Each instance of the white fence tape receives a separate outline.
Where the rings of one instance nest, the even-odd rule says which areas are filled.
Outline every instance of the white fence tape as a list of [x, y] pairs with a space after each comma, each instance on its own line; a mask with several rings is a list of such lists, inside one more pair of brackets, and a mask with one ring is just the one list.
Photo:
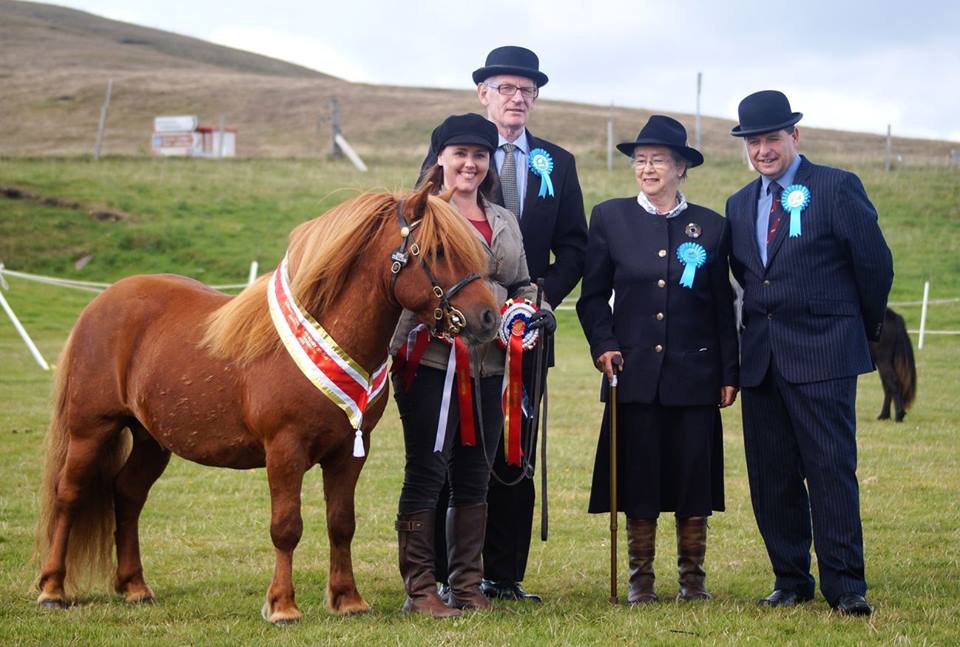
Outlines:
[[[5, 278], [7, 276], [48, 285], [97, 293], [102, 292], [109, 287], [109, 283], [60, 278], [16, 271], [8, 269], [0, 261], [0, 289], [10, 289]], [[45, 370], [49, 370], [48, 364], [15, 314], [0, 290], [0, 306], [6, 313], [36, 361]], [[257, 261], [252, 261], [247, 283], [213, 285], [208, 287], [219, 290], [230, 289], [242, 289], [247, 287], [255, 280], [258, 267]]]
[[[55, 286], [98, 293], [103, 291], [112, 284], [108, 283], [61, 278], [16, 271], [8, 269], [0, 261], [0, 286], [5, 289], [9, 289], [3, 277], [8, 276]], [[960, 302], [960, 297], [929, 300], [929, 282], [925, 282], [923, 300], [917, 301], [889, 302], [889, 306], [922, 306], [920, 329], [907, 331], [919, 335], [918, 349], [923, 349], [925, 335], [960, 335], [960, 331], [946, 330], [926, 330], [926, 322], [927, 306], [935, 304], [946, 304]], [[15, 315], [12, 309], [0, 293], [0, 304], [13, 322], [15, 327], [37, 361], [46, 370], [50, 370], [46, 362]], [[222, 290], [241, 289], [248, 287], [255, 281], [258, 270], [258, 261], [251, 261], [247, 283], [222, 284], [208, 286], [214, 289]], [[555, 310], [574, 311], [575, 306], [569, 303], [558, 306]], [[571, 295], [568, 300], [576, 301], [579, 295]]]

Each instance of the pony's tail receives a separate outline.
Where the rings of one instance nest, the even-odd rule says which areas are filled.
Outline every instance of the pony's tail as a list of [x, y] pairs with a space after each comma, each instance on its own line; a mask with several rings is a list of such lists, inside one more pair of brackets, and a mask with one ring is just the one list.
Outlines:
[[907, 332], [905, 322], [901, 316], [896, 314], [896, 330], [893, 353], [893, 361], [894, 369], [901, 387], [901, 396], [905, 410], [909, 409], [914, 401], [916, 394], [916, 385], [917, 381], [915, 360], [911, 341]]
[[[114, 570], [113, 557], [115, 522], [114, 499], [114, 479], [129, 455], [131, 440], [129, 432], [121, 429], [121, 433], [113, 434], [99, 449], [96, 472], [83, 487], [76, 502], [69, 534], [66, 568], [68, 589], [81, 590], [111, 579]], [[59, 518], [57, 511], [57, 488], [66, 462], [70, 441], [70, 434], [67, 422], [68, 386], [75, 335], [70, 334], [55, 370], [52, 399], [53, 411], [46, 440], [45, 459], [41, 488], [40, 509], [35, 532], [35, 550], [34, 559], [41, 567], [47, 556]]]

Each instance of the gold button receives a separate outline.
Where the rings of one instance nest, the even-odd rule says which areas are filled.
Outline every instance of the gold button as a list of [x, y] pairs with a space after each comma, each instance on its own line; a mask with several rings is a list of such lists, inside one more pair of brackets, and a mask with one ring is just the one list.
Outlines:
[[663, 346], [659, 344], [657, 344], [654, 349], [655, 349], [656, 352], [659, 353], [663, 351]]
[[664, 314], [661, 312], [660, 312], [656, 314], [656, 318], [658, 321], [664, 319]]
[[658, 287], [663, 288], [664, 288], [666, 284], [665, 280], [661, 279], [657, 282]]
[[667, 250], [663, 249], [660, 249], [658, 253], [659, 257], [663, 258], [664, 257], [667, 255]]

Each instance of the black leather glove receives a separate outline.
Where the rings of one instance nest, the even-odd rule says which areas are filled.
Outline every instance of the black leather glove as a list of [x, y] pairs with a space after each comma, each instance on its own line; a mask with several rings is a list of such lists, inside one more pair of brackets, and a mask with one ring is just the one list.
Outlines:
[[532, 315], [528, 324], [529, 329], [542, 329], [546, 335], [552, 335], [556, 332], [557, 326], [557, 322], [555, 317], [552, 312], [542, 309]]

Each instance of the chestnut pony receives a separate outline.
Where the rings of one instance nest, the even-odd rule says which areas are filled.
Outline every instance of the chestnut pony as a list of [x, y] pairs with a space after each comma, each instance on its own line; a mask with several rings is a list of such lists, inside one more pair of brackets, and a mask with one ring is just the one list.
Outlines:
[[[304, 473], [315, 464], [322, 466], [330, 553], [327, 605], [339, 614], [361, 613], [370, 609], [356, 589], [351, 560], [355, 486], [365, 459], [354, 456], [354, 432], [345, 414], [304, 376], [284, 348], [268, 313], [268, 274], [233, 298], [182, 276], [156, 275], [123, 279], [93, 300], [82, 312], [66, 344], [56, 374], [37, 540], [41, 561], [39, 605], [46, 607], [66, 607], [65, 584], [81, 575], [109, 576], [113, 570], [111, 549], [117, 546], [113, 588], [130, 602], [152, 602], [153, 594], [144, 579], [139, 547], [138, 519], [150, 488], [164, 470], [172, 453], [203, 465], [243, 469], [266, 466], [271, 500], [271, 536], [276, 552], [275, 570], [262, 612], [273, 623], [296, 622], [301, 616], [294, 599], [291, 558], [302, 534], [301, 490]], [[298, 227], [290, 234], [288, 253], [290, 284], [296, 300], [369, 375], [386, 359], [389, 340], [403, 307], [415, 312], [428, 324], [457, 322], [468, 344], [491, 340], [500, 319], [493, 295], [474, 273], [484, 273], [485, 256], [467, 221], [425, 187], [405, 199], [393, 194], [363, 194]], [[362, 426], [364, 449], [388, 399], [385, 388], [364, 414]], [[394, 253], [405, 250], [411, 263], [398, 263]]]

